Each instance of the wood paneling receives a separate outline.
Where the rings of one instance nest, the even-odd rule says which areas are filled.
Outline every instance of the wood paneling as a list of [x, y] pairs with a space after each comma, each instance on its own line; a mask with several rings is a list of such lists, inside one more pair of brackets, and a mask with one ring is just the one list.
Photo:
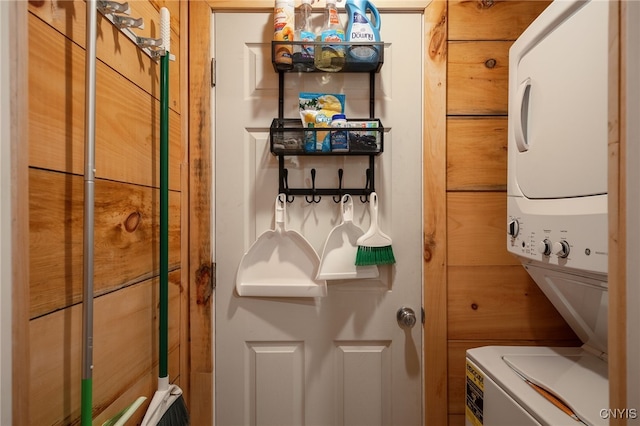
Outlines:
[[449, 292], [448, 305], [449, 318], [448, 325], [448, 335], [450, 340], [465, 340], [495, 339], [516, 340], [564, 340], [576, 338], [574, 333], [521, 265], [497, 267], [492, 266], [458, 267], [450, 266], [448, 273], [449, 279], [448, 288]]
[[502, 0], [488, 1], [484, 0], [449, 0], [449, 40], [515, 40], [527, 27], [548, 5], [551, 1], [539, 0], [528, 1]]
[[[96, 53], [98, 60], [106, 64], [149, 94], [159, 97], [159, 68], [156, 61], [140, 51], [134, 43], [99, 13], [98, 18], [98, 34]], [[181, 112], [180, 101], [180, 73], [175, 64], [180, 64], [180, 52], [178, 48], [180, 41], [180, 1], [130, 1], [131, 17], [144, 19], [144, 28], [132, 30], [137, 36], [159, 38], [159, 10], [163, 5], [169, 9], [171, 16], [171, 35], [172, 53], [177, 57], [170, 68], [170, 108], [179, 113]], [[82, 1], [39, 0], [29, 2], [29, 10], [33, 16], [38, 18], [49, 27], [55, 29], [84, 51], [86, 42], [86, 3]]]
[[507, 117], [487, 117], [469, 118], [456, 117], [447, 119], [447, 190], [452, 191], [505, 191], [507, 182]]
[[[151, 398], [157, 386], [158, 341], [159, 209], [159, 65], [98, 13], [96, 80], [96, 163], [94, 245], [94, 341], [93, 408], [94, 422], [100, 424], [141, 395]], [[43, 0], [29, 3], [29, 206], [30, 333], [30, 401], [39, 401], [29, 407], [30, 424], [71, 424], [79, 422], [83, 267], [85, 57], [86, 3], [80, 0], [70, 1]], [[183, 106], [187, 84], [181, 59], [186, 41], [180, 39], [184, 3], [177, 1], [130, 1], [132, 18], [144, 17], [146, 28], [132, 30], [139, 36], [159, 37], [159, 8], [166, 5], [171, 11], [171, 52], [177, 60], [170, 65], [169, 122], [170, 157], [169, 234], [169, 307], [170, 381], [188, 385], [187, 288], [183, 267], [189, 264], [180, 243], [190, 241], [182, 235], [189, 222], [182, 216], [188, 185], [183, 176], [186, 147]], [[131, 421], [140, 422], [150, 398]]]
[[464, 424], [464, 362], [466, 348], [493, 344], [510, 345], [576, 345], [580, 342], [564, 320], [517, 260], [506, 249], [507, 136], [509, 49], [522, 32], [548, 5], [550, 1], [477, 1], [449, 0], [449, 56], [447, 86], [447, 247], [448, 377], [448, 421], [450, 426]]
[[448, 417], [448, 426], [465, 426], [465, 416], [462, 414], [450, 414]]
[[[82, 296], [83, 244], [83, 192], [84, 182], [83, 177], [35, 169], [30, 170], [30, 300], [30, 314], [32, 318], [67, 307], [80, 301]], [[94, 232], [95, 244], [94, 285], [96, 294], [102, 294], [133, 283], [141, 281], [158, 274], [159, 211], [157, 207], [160, 192], [152, 188], [121, 184], [97, 179], [95, 186], [95, 221]], [[169, 268], [174, 269], [180, 266], [180, 194], [172, 191], [169, 197]]]
[[[157, 315], [158, 295], [158, 279], [153, 279], [95, 299], [94, 303], [93, 388], [94, 415], [100, 414], [131, 387], [135, 387], [150, 397], [157, 385], [158, 333]], [[38, 402], [30, 404], [30, 420], [33, 425], [70, 424], [79, 421], [82, 356], [82, 304], [77, 305], [31, 321], [30, 327], [31, 355], [31, 390], [29, 400]], [[179, 338], [178, 321], [169, 321], [169, 364], [170, 380], [174, 380], [179, 375], [178, 354]], [[180, 296], [179, 271], [174, 271], [169, 278], [170, 318], [180, 318], [178, 300]], [[122, 409], [125, 405], [110, 407], [111, 416]], [[125, 404], [129, 404], [140, 394], [135, 396]]]
[[210, 33], [211, 11], [208, 5], [202, 2], [189, 2], [189, 60], [190, 64], [189, 75], [191, 91], [199, 94], [190, 98], [189, 107], [190, 111], [189, 124], [191, 131], [189, 137], [189, 162], [191, 169], [189, 175], [190, 194], [189, 211], [190, 225], [189, 232], [190, 244], [188, 253], [189, 259], [189, 278], [190, 288], [189, 301], [191, 350], [190, 355], [190, 379], [191, 391], [190, 412], [192, 425], [213, 425], [214, 381], [213, 374], [213, 326], [213, 317], [215, 267], [211, 237], [212, 233], [211, 213], [214, 207], [211, 193], [213, 160], [211, 156], [211, 141], [212, 137], [211, 120], [211, 73], [210, 60], [211, 44]]
[[507, 251], [506, 240], [506, 192], [449, 192], [447, 196], [447, 204], [448, 252], [447, 259], [450, 266], [461, 265], [468, 266], [475, 265], [479, 266], [490, 265], [519, 265], [517, 259]]
[[449, 42], [448, 48], [449, 52], [448, 58], [447, 113], [451, 115], [506, 115], [508, 110], [508, 50], [513, 42], [507, 41], [475, 41], [471, 42]]
[[425, 423], [431, 425], [444, 425], [447, 421], [447, 374], [446, 370], [447, 356], [446, 352], [447, 336], [447, 278], [446, 167], [446, 99], [447, 77], [447, 0], [435, 0], [425, 9], [426, 49], [425, 78], [425, 117], [423, 181], [424, 189], [424, 297], [425, 319], [424, 329], [425, 347], [424, 361], [425, 371]]
[[[29, 49], [30, 166], [79, 174], [83, 174], [84, 162], [84, 50], [58, 33], [52, 33], [50, 27], [31, 15], [30, 20], [30, 43], [40, 48]], [[159, 186], [159, 102], [102, 62], [97, 62], [96, 75], [96, 177], [150, 186]], [[170, 188], [177, 191], [180, 187], [180, 163], [181, 157], [180, 118], [177, 112], [170, 111]]]

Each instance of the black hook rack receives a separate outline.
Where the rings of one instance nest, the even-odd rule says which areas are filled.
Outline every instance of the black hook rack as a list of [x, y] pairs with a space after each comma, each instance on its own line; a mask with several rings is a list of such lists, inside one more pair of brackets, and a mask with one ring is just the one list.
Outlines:
[[[365, 203], [369, 201], [369, 195], [375, 191], [375, 157], [383, 152], [384, 142], [384, 128], [380, 120], [375, 118], [375, 80], [383, 62], [384, 43], [380, 42], [380, 53], [378, 62], [364, 65], [360, 63], [356, 64], [346, 63], [341, 72], [369, 74], [369, 117], [364, 119], [349, 119], [349, 121], [377, 121], [377, 126], [359, 128], [354, 126], [347, 130], [350, 142], [349, 152], [304, 152], [300, 142], [308, 132], [327, 131], [326, 129], [316, 128], [312, 130], [302, 128], [302, 123], [299, 118], [293, 119], [284, 118], [284, 103], [285, 73], [299, 73], [299, 68], [297, 63], [285, 65], [275, 62], [275, 53], [281, 42], [273, 41], [272, 46], [272, 60], [275, 70], [278, 74], [278, 117], [272, 121], [270, 132], [270, 145], [271, 153], [278, 157], [279, 171], [279, 193], [286, 194], [286, 201], [292, 203], [296, 195], [305, 196], [305, 200], [309, 203], [319, 203], [323, 196], [332, 196], [334, 202], [339, 203], [343, 195], [359, 196], [361, 201]], [[285, 156], [304, 156], [308, 158], [315, 156], [368, 156], [369, 163], [365, 173], [365, 186], [361, 188], [343, 188], [343, 169], [338, 169], [338, 186], [333, 188], [317, 188], [315, 183], [316, 169], [311, 169], [311, 188], [290, 188], [288, 180], [288, 170], [284, 167]], [[288, 45], [303, 44], [295, 41], [285, 43]], [[360, 43], [350, 42], [344, 44], [348, 47]], [[306, 72], [324, 72], [316, 68]]]
[[316, 195], [315, 181], [316, 173], [316, 169], [314, 168], [312, 169], [311, 170], [311, 180], [312, 184], [311, 191], [311, 200], [309, 200], [308, 195], [305, 195], [305, 200], [309, 203], [319, 203], [321, 199], [321, 195]]
[[[342, 184], [343, 174], [343, 170], [341, 167], [338, 171], [338, 191], [341, 192], [342, 192]], [[341, 201], [342, 197], [342, 195], [338, 195], [336, 199], [336, 195], [333, 196], [333, 201], [337, 203], [338, 203]]]
[[[334, 202], [339, 203], [343, 195], [348, 194], [352, 196], [359, 196], [361, 201], [364, 203], [369, 201], [369, 196], [375, 189], [373, 182], [373, 171], [372, 167], [366, 169], [365, 175], [366, 183], [363, 188], [344, 188], [342, 184], [344, 172], [342, 168], [338, 170], [338, 184], [337, 188], [317, 188], [315, 183], [317, 172], [313, 167], [310, 172], [311, 178], [311, 187], [303, 188], [293, 188], [289, 187], [288, 176], [288, 170], [284, 166], [284, 161], [283, 157], [279, 157], [280, 166], [279, 169], [279, 193], [286, 194], [286, 201], [289, 203], [293, 202], [296, 196], [305, 196], [305, 200], [309, 203], [320, 203], [322, 196], [332, 196]], [[374, 161], [372, 157], [371, 162]]]

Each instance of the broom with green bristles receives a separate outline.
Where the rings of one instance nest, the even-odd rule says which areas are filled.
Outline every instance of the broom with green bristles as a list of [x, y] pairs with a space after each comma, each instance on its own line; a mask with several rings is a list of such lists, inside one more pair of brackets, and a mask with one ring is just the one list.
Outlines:
[[182, 392], [177, 385], [169, 383], [168, 364], [168, 238], [168, 211], [169, 181], [168, 177], [169, 163], [169, 73], [170, 47], [170, 16], [167, 8], [163, 6], [160, 10], [160, 31], [165, 52], [160, 61], [160, 228], [160, 232], [159, 313], [159, 367], [158, 387], [146, 412], [142, 425], [182, 426], [189, 424], [189, 418]]
[[391, 244], [393, 240], [380, 230], [378, 222], [378, 195], [373, 191], [370, 195], [370, 209], [371, 223], [369, 228], [365, 234], [358, 238], [357, 243], [358, 248], [357, 250], [355, 266], [377, 265], [394, 264], [395, 260]]

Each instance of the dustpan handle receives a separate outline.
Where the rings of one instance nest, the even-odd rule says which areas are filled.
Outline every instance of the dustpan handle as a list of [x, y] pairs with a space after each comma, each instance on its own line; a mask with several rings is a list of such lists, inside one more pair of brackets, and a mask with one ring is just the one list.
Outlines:
[[341, 200], [341, 204], [342, 218], [343, 222], [349, 222], [353, 221], [353, 204], [352, 197], [348, 194], [344, 194]]
[[285, 231], [286, 203], [286, 194], [281, 193], [276, 197], [275, 208], [275, 214], [276, 230], [280, 230]]

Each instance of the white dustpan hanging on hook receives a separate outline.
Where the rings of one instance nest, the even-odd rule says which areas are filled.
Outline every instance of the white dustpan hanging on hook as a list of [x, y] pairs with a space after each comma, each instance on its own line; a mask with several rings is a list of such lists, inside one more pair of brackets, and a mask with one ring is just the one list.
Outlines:
[[263, 232], [244, 255], [240, 263], [236, 277], [236, 290], [239, 296], [270, 297], [321, 297], [327, 295], [326, 281], [316, 279], [319, 263], [318, 254], [308, 241], [296, 231], [286, 229], [285, 225], [286, 211], [286, 194], [280, 194], [276, 197], [275, 208], [275, 225], [274, 229]]
[[359, 266], [354, 265], [358, 249], [357, 241], [365, 232], [353, 223], [353, 204], [352, 197], [348, 194], [344, 194], [340, 203], [342, 219], [342, 223], [333, 228], [325, 242], [323, 250], [318, 274], [316, 278], [326, 280], [377, 278], [380, 274], [376, 265]]

